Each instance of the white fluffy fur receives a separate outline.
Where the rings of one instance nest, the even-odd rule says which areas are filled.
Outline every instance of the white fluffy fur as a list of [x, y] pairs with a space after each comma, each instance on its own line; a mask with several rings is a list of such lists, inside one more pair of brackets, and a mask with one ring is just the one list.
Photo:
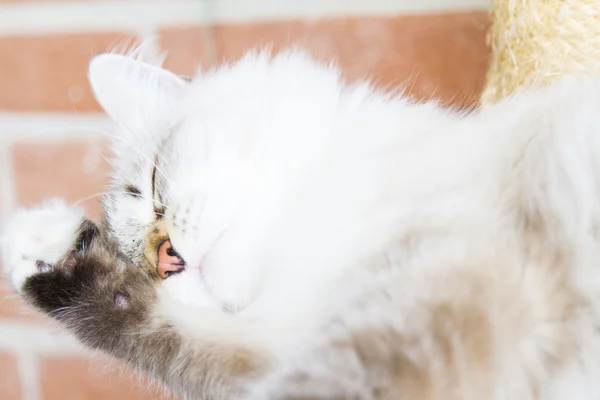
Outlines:
[[[426, 304], [442, 299], [457, 304], [470, 303], [485, 314], [496, 328], [491, 351], [495, 358], [494, 399], [529, 399], [531, 381], [544, 382], [541, 399], [594, 399], [600, 396], [598, 337], [597, 333], [600, 280], [597, 232], [600, 215], [600, 79], [568, 78], [550, 88], [519, 95], [489, 109], [463, 116], [437, 107], [379, 93], [366, 84], [345, 85], [336, 69], [318, 64], [300, 52], [285, 52], [272, 59], [266, 54], [248, 54], [237, 63], [196, 76], [190, 84], [163, 70], [116, 55], [101, 55], [92, 61], [89, 78], [101, 104], [119, 124], [113, 187], [105, 203], [108, 221], [122, 248], [133, 259], [141, 256], [144, 238], [154, 218], [150, 176], [155, 160], [168, 232], [174, 246], [187, 263], [186, 271], [165, 281], [159, 313], [190, 335], [207, 330], [208, 314], [234, 310], [249, 330], [240, 340], [261, 342], [281, 365], [271, 379], [257, 385], [256, 398], [266, 398], [270, 384], [290, 370], [304, 369], [328, 375], [345, 368], [345, 385], [363, 385], [368, 378], [352, 354], [332, 355], [336, 362], [323, 362], [330, 350], [325, 343], [355, 329], [387, 326], [421, 340], [405, 349], [416, 364], [435, 369], [440, 350], [436, 348]], [[551, 380], [541, 360], [555, 353], [563, 326], [553, 325], [553, 292], [561, 279], [569, 279], [589, 307], [564, 324], [578, 336], [579, 350]], [[567, 249], [571, 256], [569, 278], [537, 268], [538, 258], [529, 258], [522, 253], [523, 213], [536, 212], [547, 234], [541, 245]], [[16, 260], [23, 248], [19, 243], [10, 257], [15, 285], [34, 270]], [[17, 231], [36, 231], [22, 218], [41, 219], [38, 214], [22, 214]], [[125, 184], [138, 185], [143, 195], [136, 199], [122, 191]], [[477, 291], [462, 276], [475, 277], [487, 290]], [[214, 334], [228, 336], [230, 331], [217, 325], [209, 327]], [[314, 333], [335, 315], [339, 322]], [[456, 369], [477, 376], [468, 364]], [[473, 398], [466, 384], [463, 399]], [[68, 233], [72, 225], [61, 221]]]
[[19, 291], [27, 277], [39, 272], [36, 263], [39, 259], [51, 264], [57, 262], [73, 246], [76, 234], [84, 217], [84, 210], [80, 208], [69, 206], [61, 200], [57, 199], [47, 200], [43, 205], [29, 210], [23, 209], [17, 211], [5, 224], [1, 241], [2, 245], [3, 261], [4, 268], [14, 288]]

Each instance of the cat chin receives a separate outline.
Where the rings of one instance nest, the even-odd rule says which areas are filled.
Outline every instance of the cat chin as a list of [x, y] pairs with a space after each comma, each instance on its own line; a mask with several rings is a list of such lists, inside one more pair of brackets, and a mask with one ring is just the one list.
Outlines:
[[205, 285], [197, 269], [188, 269], [171, 276], [162, 283], [161, 288], [158, 295], [167, 302], [175, 302], [180, 305], [202, 307], [209, 306], [213, 307], [217, 306], [217, 302], [213, 299], [206, 289]]

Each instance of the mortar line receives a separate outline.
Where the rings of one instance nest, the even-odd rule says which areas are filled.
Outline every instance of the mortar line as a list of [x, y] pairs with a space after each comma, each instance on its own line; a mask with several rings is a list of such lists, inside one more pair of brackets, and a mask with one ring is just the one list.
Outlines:
[[49, 2], [39, 3], [34, 6], [30, 3], [11, 3], [0, 6], [0, 35], [16, 35], [62, 33], [97, 32], [121, 30], [137, 32], [147, 29], [199, 24], [203, 22], [199, 17], [201, 8], [208, 5], [213, 9], [213, 23], [223, 23], [254, 22], [293, 19], [314, 19], [319, 18], [392, 16], [406, 14], [438, 13], [489, 10], [492, 0], [368, 0], [305, 0], [301, 1], [245, 0], [159, 0], [139, 2], [124, 2], [116, 0], [97, 0], [86, 2]]
[[0, 140], [0, 208], [0, 215], [5, 215], [13, 210], [16, 202], [16, 192], [14, 174], [14, 166], [12, 154], [12, 144], [7, 140]]
[[19, 370], [23, 400], [42, 400], [41, 391], [41, 384], [39, 362], [37, 355], [29, 350], [22, 350], [18, 352]]
[[0, 351], [12, 351], [23, 352], [30, 351], [37, 354], [58, 355], [80, 355], [85, 354], [85, 350], [76, 340], [76, 339], [62, 329], [57, 327], [49, 322], [45, 325], [38, 322], [31, 322], [8, 319], [0, 319]]
[[215, 6], [216, 2], [212, 1], [202, 1], [203, 6], [201, 10], [201, 17], [204, 22], [202, 25], [202, 41], [204, 53], [204, 57], [207, 63], [207, 67], [214, 67], [218, 62], [217, 57], [217, 48], [214, 27], [216, 23], [215, 12]]

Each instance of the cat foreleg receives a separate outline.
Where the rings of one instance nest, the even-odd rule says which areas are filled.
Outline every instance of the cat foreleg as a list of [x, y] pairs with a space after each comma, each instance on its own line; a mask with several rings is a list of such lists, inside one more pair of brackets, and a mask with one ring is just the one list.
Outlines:
[[3, 243], [6, 273], [17, 291], [26, 302], [58, 321], [88, 347], [100, 350], [126, 362], [161, 382], [177, 393], [191, 399], [221, 397], [240, 392], [241, 382], [261, 370], [264, 361], [252, 347], [234, 341], [242, 335], [230, 335], [231, 341], [224, 338], [226, 333], [234, 331], [236, 326], [228, 315], [196, 315], [207, 323], [192, 330], [181, 329], [161, 308], [160, 282], [150, 276], [146, 270], [125, 260], [95, 224], [85, 218], [83, 210], [70, 207], [59, 201], [52, 201], [39, 208], [18, 211], [6, 225]]

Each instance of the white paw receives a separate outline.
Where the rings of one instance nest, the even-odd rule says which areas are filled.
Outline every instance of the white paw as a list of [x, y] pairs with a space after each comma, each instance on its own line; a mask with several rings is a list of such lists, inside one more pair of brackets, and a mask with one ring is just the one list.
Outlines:
[[69, 206], [59, 199], [53, 199], [37, 207], [29, 209], [20, 209], [8, 219], [3, 228], [0, 241], [5, 273], [15, 289], [20, 291], [26, 279], [40, 271], [36, 261], [41, 260], [48, 264], [55, 264], [73, 245], [81, 223], [85, 215], [83, 208]]

